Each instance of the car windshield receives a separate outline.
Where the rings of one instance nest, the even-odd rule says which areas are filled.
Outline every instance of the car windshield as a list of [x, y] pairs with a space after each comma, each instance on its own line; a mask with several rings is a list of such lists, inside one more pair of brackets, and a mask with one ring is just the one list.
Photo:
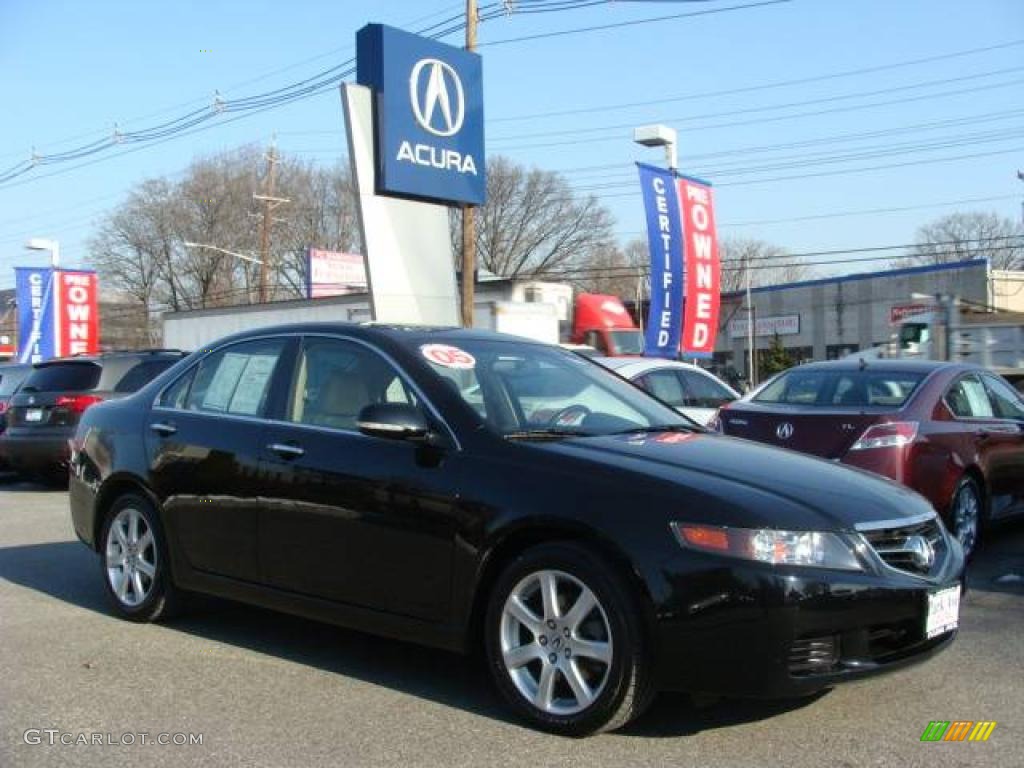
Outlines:
[[795, 369], [781, 374], [752, 399], [756, 402], [800, 405], [822, 407], [899, 407], [904, 404], [926, 375], [920, 372], [864, 370], [803, 370]]
[[694, 424], [597, 364], [560, 348], [510, 341], [460, 340], [455, 344], [422, 344], [417, 348], [436, 374], [464, 400], [491, 429], [507, 437], [599, 435], [654, 429], [695, 429]]
[[638, 330], [612, 330], [609, 334], [616, 350], [618, 355], [643, 355], [643, 338], [641, 334]]

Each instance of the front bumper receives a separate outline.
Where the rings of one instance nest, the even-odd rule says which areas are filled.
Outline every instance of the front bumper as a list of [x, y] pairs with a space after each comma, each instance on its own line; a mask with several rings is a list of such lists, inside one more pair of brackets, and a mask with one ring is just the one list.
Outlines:
[[956, 630], [929, 639], [924, 635], [929, 593], [963, 583], [963, 559], [959, 548], [952, 548], [940, 572], [927, 579], [895, 572], [869, 573], [778, 567], [703, 558], [712, 567], [695, 571], [694, 552], [678, 558], [675, 569], [662, 569], [664, 591], [657, 613], [655, 630], [660, 684], [664, 689], [734, 696], [769, 697], [803, 697], [840, 683], [898, 669], [924, 660], [952, 644]]
[[9, 429], [0, 436], [0, 461], [19, 471], [36, 471], [49, 470], [66, 466], [70, 455], [69, 440], [74, 434], [74, 428], [66, 429], [48, 429], [44, 435], [27, 434], [25, 430], [17, 429]]

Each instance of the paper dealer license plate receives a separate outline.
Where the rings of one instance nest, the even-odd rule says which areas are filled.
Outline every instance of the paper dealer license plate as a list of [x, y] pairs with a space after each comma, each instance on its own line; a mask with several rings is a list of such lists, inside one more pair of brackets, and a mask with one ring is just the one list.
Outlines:
[[926, 619], [926, 635], [929, 639], [954, 629], [958, 626], [961, 588], [957, 585], [928, 595], [928, 607]]

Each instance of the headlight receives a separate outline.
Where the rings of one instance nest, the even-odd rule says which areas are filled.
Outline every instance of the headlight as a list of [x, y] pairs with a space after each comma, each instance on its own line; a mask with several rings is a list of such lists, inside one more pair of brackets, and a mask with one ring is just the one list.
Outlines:
[[841, 537], [834, 533], [809, 531], [789, 531], [696, 525], [674, 522], [669, 525], [680, 544], [687, 548], [771, 564], [805, 566], [849, 570], [863, 570], [852, 548]]

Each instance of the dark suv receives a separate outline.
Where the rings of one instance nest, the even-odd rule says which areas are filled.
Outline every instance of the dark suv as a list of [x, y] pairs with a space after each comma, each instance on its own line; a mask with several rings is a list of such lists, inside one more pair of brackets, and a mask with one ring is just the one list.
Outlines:
[[[9, 364], [0, 364], [0, 436], [6, 430], [6, 414], [11, 398], [20, 385], [32, 370], [32, 365], [11, 363]], [[0, 458], [0, 469], [4, 468], [5, 462]]]
[[136, 391], [183, 357], [185, 353], [175, 350], [145, 350], [56, 359], [35, 364], [6, 408], [7, 429], [0, 436], [0, 463], [7, 463], [17, 471], [42, 474], [56, 480], [64, 472], [69, 454], [68, 440], [73, 436], [82, 413], [90, 406], [103, 400], [121, 397]]

